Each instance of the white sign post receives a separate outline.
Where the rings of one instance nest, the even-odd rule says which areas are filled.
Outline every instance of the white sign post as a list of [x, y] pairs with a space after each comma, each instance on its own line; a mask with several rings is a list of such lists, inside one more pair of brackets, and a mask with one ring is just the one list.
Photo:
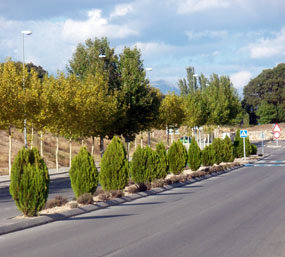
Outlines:
[[276, 145], [278, 148], [278, 138], [280, 137], [282, 129], [281, 131], [281, 129], [278, 123], [276, 123], [273, 128], [272, 133], [273, 131], [273, 135], [276, 140]]
[[243, 138], [243, 143], [244, 155], [244, 159], [246, 159], [246, 150], [245, 143], [245, 139], [248, 135], [248, 131], [246, 130], [240, 130], [240, 137]]

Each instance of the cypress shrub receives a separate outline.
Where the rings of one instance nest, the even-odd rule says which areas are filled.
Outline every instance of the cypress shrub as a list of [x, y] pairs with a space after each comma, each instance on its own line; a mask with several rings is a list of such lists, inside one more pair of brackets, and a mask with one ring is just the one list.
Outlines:
[[253, 144], [251, 144], [251, 153], [252, 155], [256, 155], [257, 153], [257, 146]]
[[220, 164], [223, 160], [223, 140], [219, 138], [215, 138], [213, 141], [213, 143], [211, 145], [212, 148], [214, 153], [213, 160], [214, 163], [216, 164]]
[[168, 151], [169, 169], [169, 170], [175, 174], [180, 174], [187, 163], [187, 151], [184, 145], [179, 141], [175, 142], [173, 142]]
[[233, 162], [234, 160], [234, 149], [233, 144], [231, 140], [227, 135], [223, 141], [223, 161], [226, 162]]
[[202, 164], [205, 166], [212, 166], [214, 164], [215, 158], [215, 151], [213, 149], [212, 145], [208, 145], [210, 146], [206, 146], [202, 151]]
[[168, 165], [168, 161], [166, 149], [163, 143], [158, 143], [156, 146], [156, 152], [158, 156], [157, 170], [157, 174], [156, 179], [165, 178], [168, 173], [168, 169], [169, 169]]
[[128, 181], [128, 161], [126, 157], [126, 151], [122, 142], [118, 137], [114, 137], [111, 142], [108, 146], [104, 154], [100, 164], [101, 170], [99, 176], [100, 183], [104, 190], [121, 190], [127, 185]]
[[146, 168], [147, 158], [145, 149], [143, 148], [139, 145], [133, 155], [130, 167], [130, 175], [132, 179], [135, 183], [144, 183], [146, 175], [145, 176]]
[[195, 139], [195, 137], [193, 137], [191, 143], [189, 147], [188, 154], [188, 162], [191, 169], [191, 170], [195, 171], [199, 169], [201, 165], [201, 152], [200, 148], [197, 143]]
[[72, 160], [72, 162], [71, 167], [69, 171], [71, 183], [71, 186], [76, 197], [77, 198], [83, 194], [87, 193], [91, 193], [91, 194], [95, 193], [96, 190], [98, 185], [98, 172], [93, 158], [90, 153], [89, 153], [85, 147], [82, 147], [79, 152]]
[[49, 181], [49, 176], [47, 167], [44, 161], [41, 157], [37, 149], [30, 149], [22, 148], [18, 153], [13, 163], [11, 171], [11, 181], [9, 190], [11, 195], [15, 202], [17, 207], [24, 215], [29, 216], [36, 216], [39, 211], [43, 209], [46, 203], [48, 197]]
[[145, 178], [145, 182], [150, 182], [158, 178], [157, 176], [158, 176], [157, 168], [158, 164], [158, 160], [159, 158], [157, 152], [153, 150], [148, 146], [143, 150], [146, 152], [146, 159], [147, 157], [146, 163]]

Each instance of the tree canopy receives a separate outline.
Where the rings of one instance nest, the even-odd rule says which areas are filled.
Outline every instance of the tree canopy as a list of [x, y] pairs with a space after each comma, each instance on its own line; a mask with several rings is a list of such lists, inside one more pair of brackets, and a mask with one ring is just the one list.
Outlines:
[[[267, 69], [262, 71], [258, 76], [250, 81], [244, 88], [244, 96], [243, 105], [245, 109], [246, 109], [250, 116], [250, 123], [255, 124], [261, 119], [263, 123], [266, 120], [269, 122], [273, 122], [273, 120], [277, 122], [284, 122], [285, 120], [285, 63], [282, 63], [271, 69]], [[267, 114], [262, 110], [258, 111], [259, 108], [264, 108], [265, 104], [272, 107], [273, 105], [276, 109], [277, 112], [277, 116], [274, 110], [268, 120], [268, 112]], [[267, 116], [265, 120], [263, 120], [263, 115]]]

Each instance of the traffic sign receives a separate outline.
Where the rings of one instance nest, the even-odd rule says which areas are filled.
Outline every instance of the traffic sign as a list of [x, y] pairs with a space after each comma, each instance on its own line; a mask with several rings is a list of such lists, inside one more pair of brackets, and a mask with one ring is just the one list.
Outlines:
[[241, 138], [245, 138], [248, 137], [248, 131], [246, 130], [240, 130], [240, 136]]
[[281, 135], [280, 132], [276, 131], [277, 132], [273, 132], [275, 133], [273, 134], [275, 139], [278, 139], [280, 136]]
[[274, 126], [272, 131], [274, 132], [272, 133], [277, 132], [281, 133], [281, 131], [282, 131], [278, 123], [277, 122]]

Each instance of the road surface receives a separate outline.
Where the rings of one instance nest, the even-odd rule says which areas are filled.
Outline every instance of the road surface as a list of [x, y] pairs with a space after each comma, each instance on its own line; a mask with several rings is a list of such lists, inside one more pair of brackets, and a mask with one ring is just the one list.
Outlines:
[[264, 167], [244, 167], [223, 175], [151, 196], [117, 206], [22, 231], [0, 236], [0, 256], [38, 257], [65, 256], [73, 257], [119, 256], [192, 257], [254, 257], [285, 256], [285, 167], [280, 166], [268, 167], [267, 164], [274, 163], [279, 160], [285, 160], [285, 150], [277, 150], [264, 162]]

